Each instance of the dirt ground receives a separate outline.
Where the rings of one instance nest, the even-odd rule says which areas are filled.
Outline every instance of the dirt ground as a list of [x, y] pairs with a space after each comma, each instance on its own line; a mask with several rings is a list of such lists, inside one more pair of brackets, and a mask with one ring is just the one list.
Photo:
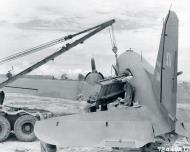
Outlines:
[[[18, 107], [22, 107], [37, 108], [41, 108], [52, 111], [52, 112], [56, 114], [61, 115], [65, 113], [77, 113], [82, 112], [85, 106], [85, 102], [74, 101], [55, 98], [43, 97], [34, 96], [30, 95], [26, 95], [15, 93], [10, 93], [6, 95], [5, 103], [8, 105], [12, 105]], [[12, 133], [6, 142], [0, 143], [0, 152], [40, 152], [40, 143], [39, 141], [29, 142], [23, 142], [17, 141], [16, 137], [15, 137]], [[105, 148], [101, 147], [102, 148], [92, 147], [88, 147], [84, 148], [78, 147], [75, 148], [71, 147], [67, 147], [63, 148], [59, 147], [59, 152], [109, 152], [113, 151], [109, 148]], [[173, 145], [173, 147], [178, 147], [176, 148], [182, 147], [187, 151], [185, 152], [190, 152], [190, 143], [185, 139], [187, 138], [179, 138]], [[180, 104], [180, 108], [183, 108], [183, 105], [184, 104]], [[184, 105], [187, 109], [187, 104]], [[126, 152], [126, 150], [120, 150], [120, 151], [124, 151]]]
[[[2, 143], [0, 143], [0, 152], [40, 152], [40, 143], [39, 141], [29, 142], [23, 142], [17, 141], [16, 137], [12, 134], [11, 134], [7, 141]], [[82, 147], [84, 148], [78, 147], [74, 147], [76, 148], [70, 147], [59, 147], [58, 150], [58, 152], [108, 152], [113, 151], [109, 148], [105, 148], [89, 147]]]

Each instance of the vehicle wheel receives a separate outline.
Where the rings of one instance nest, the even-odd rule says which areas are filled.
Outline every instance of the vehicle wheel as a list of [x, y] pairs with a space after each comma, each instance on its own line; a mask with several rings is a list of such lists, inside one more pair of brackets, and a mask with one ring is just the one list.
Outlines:
[[101, 105], [101, 111], [107, 111], [108, 109], [107, 103], [106, 105]]
[[9, 121], [7, 120], [8, 119], [2, 116], [0, 116], [0, 142], [1, 142], [7, 139], [10, 133], [11, 128], [10, 125]]
[[34, 133], [34, 125], [36, 121], [36, 118], [34, 116], [28, 115], [22, 115], [24, 116], [20, 116], [16, 121], [14, 125], [14, 130], [15, 136], [16, 136], [18, 140], [23, 141], [30, 142], [28, 141], [33, 141], [37, 138], [36, 137]]
[[148, 144], [143, 147], [142, 146], [142, 151], [145, 152], [143, 151], [150, 152], [159, 152], [158, 146], [157, 143], [148, 143]]

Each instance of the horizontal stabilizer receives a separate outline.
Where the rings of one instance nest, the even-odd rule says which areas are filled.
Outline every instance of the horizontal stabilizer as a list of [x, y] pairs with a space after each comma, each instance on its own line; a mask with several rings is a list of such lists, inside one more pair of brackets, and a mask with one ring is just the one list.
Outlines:
[[[92, 113], [88, 114], [84, 114], [68, 116], [64, 116], [45, 120], [37, 122], [35, 126], [35, 134], [41, 141], [55, 145], [67, 147], [65, 146], [82, 146], [86, 147], [95, 145], [100, 146], [120, 147], [137, 148], [141, 147], [150, 142], [154, 142], [154, 136], [152, 124], [148, 120], [144, 120], [139, 117], [132, 120], [132, 117], [124, 119], [116, 118], [118, 116], [125, 117], [129, 117], [125, 114], [126, 110], [118, 110], [117, 112], [109, 111]], [[47, 125], [49, 127], [43, 127]]]

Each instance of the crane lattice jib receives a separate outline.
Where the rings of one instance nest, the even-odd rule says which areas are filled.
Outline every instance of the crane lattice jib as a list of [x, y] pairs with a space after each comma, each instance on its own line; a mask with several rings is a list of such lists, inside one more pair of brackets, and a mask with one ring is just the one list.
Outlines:
[[90, 28], [81, 32], [65, 37], [65, 40], [69, 39], [76, 36], [87, 32], [90, 32], [80, 38], [69, 44], [66, 44], [66, 46], [63, 46], [61, 49], [50, 55], [38, 62], [26, 69], [12, 77], [5, 81], [1, 83], [0, 84], [0, 88], [2, 88], [6, 86], [8, 84], [16, 80], [24, 75], [25, 75], [41, 66], [45, 64], [49, 61], [50, 61], [67, 51], [81, 43], [82, 43], [97, 33], [101, 31], [107, 27], [112, 25], [115, 21], [116, 20], [111, 20], [97, 26]]
[[82, 34], [90, 31], [94, 29], [100, 28], [102, 26], [106, 25], [108, 22], [108, 24], [112, 22], [110, 21], [114, 21], [112, 20], [109, 21], [101, 24], [87, 29], [77, 33], [65, 36], [42, 44], [31, 48], [11, 55], [4, 58], [0, 59], [0, 64], [3, 64], [10, 61], [23, 57], [28, 55], [39, 51], [55, 45], [62, 43], [75, 37]]

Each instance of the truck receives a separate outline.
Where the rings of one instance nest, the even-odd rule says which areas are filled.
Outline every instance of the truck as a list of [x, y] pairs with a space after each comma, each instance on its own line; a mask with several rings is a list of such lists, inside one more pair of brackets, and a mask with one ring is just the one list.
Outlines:
[[49, 111], [42, 109], [31, 109], [26, 107], [22, 107], [20, 108], [12, 106], [0, 105], [0, 142], [2, 142], [6, 140], [9, 137], [10, 133], [14, 133], [16, 137], [19, 141], [30, 142], [35, 140], [36, 138], [35, 134], [34, 133], [34, 125], [37, 120], [39, 120], [52, 117], [53, 115], [53, 113]]
[[[6, 140], [11, 132], [14, 133], [18, 140], [23, 141], [32, 141], [36, 139], [34, 132], [34, 126], [35, 122], [39, 120], [44, 119], [51, 117], [53, 117], [53, 114], [49, 111], [42, 109], [36, 109], [22, 108], [24, 107], [19, 108], [5, 105], [4, 102], [5, 93], [2, 90], [0, 93], [0, 142], [2, 142]], [[103, 23], [74, 34], [68, 35], [57, 39], [40, 45], [27, 50], [23, 51], [20, 52], [7, 57], [0, 59], [0, 64], [2, 64], [19, 58], [36, 52], [51, 46], [64, 42], [82, 34], [82, 36], [76, 40], [72, 42], [64, 44], [59, 50], [55, 52], [36, 63], [17, 74], [15, 75], [9, 75], [8, 79], [1, 83], [0, 84], [0, 89], [4, 87], [32, 71], [45, 64], [49, 61], [53, 60], [57, 57], [74, 47], [82, 43], [89, 38], [107, 27], [112, 25], [115, 21], [116, 20], [110, 20], [108, 21]], [[85, 79], [89, 79], [90, 76], [95, 77], [93, 76], [94, 74], [96, 78], [97, 72], [93, 71], [87, 75]], [[103, 76], [99, 74], [98, 73], [98, 78]]]

